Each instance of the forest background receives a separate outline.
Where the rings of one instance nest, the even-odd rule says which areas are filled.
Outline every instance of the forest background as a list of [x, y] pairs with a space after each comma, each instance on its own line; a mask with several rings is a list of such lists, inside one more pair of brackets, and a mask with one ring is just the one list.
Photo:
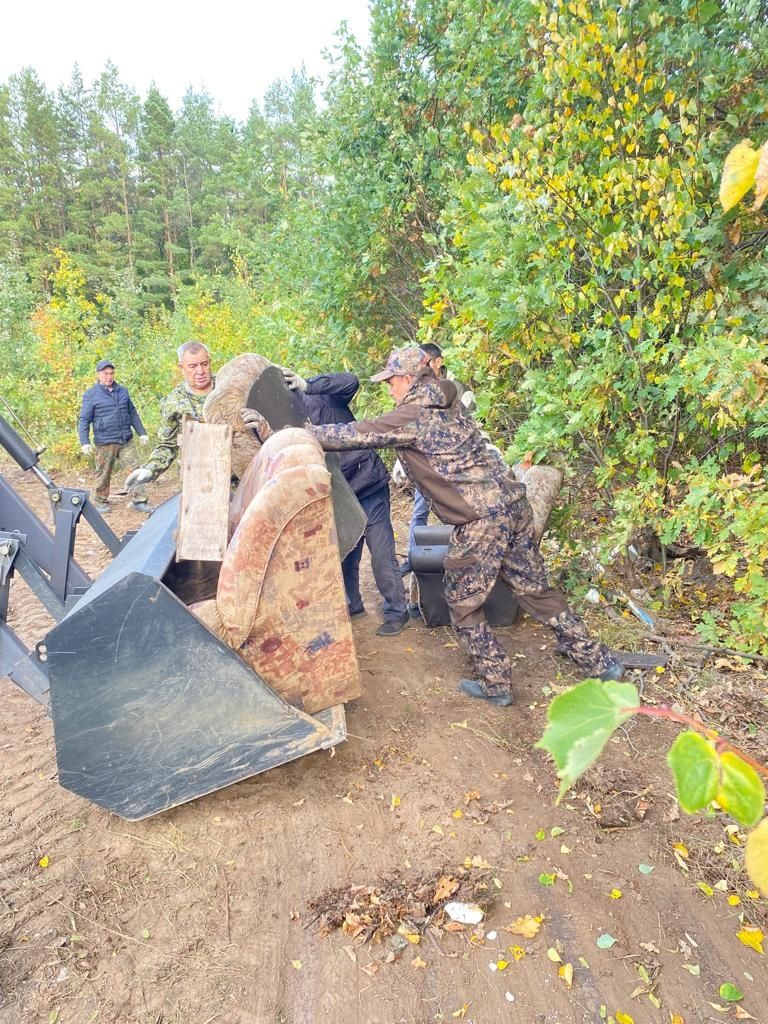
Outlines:
[[[567, 468], [580, 502], [560, 512], [561, 544], [570, 563], [587, 567], [624, 548], [640, 528], [649, 527], [666, 543], [680, 540], [704, 547], [716, 572], [730, 581], [731, 600], [717, 607], [704, 595], [691, 614], [705, 638], [751, 651], [768, 650], [768, 338], [768, 216], [743, 205], [723, 215], [716, 192], [725, 155], [740, 138], [768, 138], [768, 3], [761, 0], [635, 0], [623, 5], [597, 0], [371, 0], [371, 43], [364, 48], [342, 29], [329, 78], [321, 88], [300, 71], [273, 85], [243, 124], [216, 113], [213, 98], [190, 91], [176, 112], [155, 87], [140, 98], [109, 63], [97, 81], [86, 84], [75, 67], [70, 84], [52, 94], [29, 68], [0, 85], [0, 352], [3, 397], [56, 457], [75, 456], [77, 406], [100, 357], [112, 358], [150, 428], [174, 379], [175, 346], [193, 336], [210, 345], [215, 365], [250, 350], [306, 373], [349, 368], [367, 376], [394, 345], [430, 340], [443, 346], [453, 372], [476, 389], [479, 419], [512, 461], [526, 451]], [[380, 409], [381, 394], [365, 387], [357, 412]], [[665, 568], [664, 595], [673, 595], [683, 569]]]

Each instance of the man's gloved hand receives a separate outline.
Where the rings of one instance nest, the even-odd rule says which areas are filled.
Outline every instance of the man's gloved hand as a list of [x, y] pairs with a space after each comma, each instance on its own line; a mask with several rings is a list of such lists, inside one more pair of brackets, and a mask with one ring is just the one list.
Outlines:
[[144, 467], [140, 467], [135, 470], [126, 478], [124, 486], [127, 491], [131, 491], [140, 485], [151, 481], [153, 477], [152, 471]]
[[471, 413], [475, 411], [477, 404], [475, 395], [472, 390], [467, 389], [461, 396], [460, 401], [467, 411]]
[[86, 456], [90, 456], [92, 452], [92, 446], [88, 443], [81, 446], [81, 450], [82, 454]]
[[397, 459], [394, 464], [391, 476], [393, 483], [399, 488], [405, 486], [408, 482], [408, 477], [407, 477], [399, 459]]
[[248, 408], [241, 409], [241, 417], [246, 426], [254, 432], [261, 443], [264, 443], [273, 433], [272, 429], [266, 419], [258, 411]]
[[147, 434], [139, 435], [138, 440], [139, 444], [143, 447], [149, 444], [149, 438]]
[[302, 392], [306, 392], [308, 387], [307, 381], [294, 371], [286, 367], [281, 368], [285, 382], [289, 389]]

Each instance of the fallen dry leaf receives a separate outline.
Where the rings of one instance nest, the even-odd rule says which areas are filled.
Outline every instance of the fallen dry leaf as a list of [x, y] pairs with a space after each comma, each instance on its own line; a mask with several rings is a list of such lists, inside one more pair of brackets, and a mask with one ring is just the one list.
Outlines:
[[523, 917], [519, 917], [509, 925], [504, 927], [505, 931], [530, 939], [534, 938], [539, 932], [541, 925], [541, 919], [533, 917], [528, 914]]
[[573, 976], [573, 965], [570, 963], [566, 963], [559, 968], [558, 973], [565, 983], [568, 989], [572, 988]]
[[417, 969], [423, 969], [427, 967], [427, 963], [420, 956], [416, 956], [411, 962], [412, 968]]
[[459, 884], [453, 877], [442, 875], [439, 879], [436, 888], [434, 898], [435, 903], [448, 898], [459, 888]]
[[739, 1005], [734, 1006], [734, 1015], [736, 1019], [743, 1020], [755, 1020], [756, 1018], [747, 1011]]
[[748, 926], [744, 926], [737, 934], [737, 938], [746, 946], [755, 950], [760, 954], [764, 954], [763, 944], [764, 934], [759, 928]]

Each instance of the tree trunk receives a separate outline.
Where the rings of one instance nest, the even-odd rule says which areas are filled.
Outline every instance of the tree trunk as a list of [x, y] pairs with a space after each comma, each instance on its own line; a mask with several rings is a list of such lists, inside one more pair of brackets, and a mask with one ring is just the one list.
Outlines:
[[124, 175], [121, 175], [121, 183], [124, 217], [125, 217], [126, 233], [128, 249], [128, 258], [129, 266], [133, 271], [133, 245], [131, 224], [127, 193], [126, 180]]
[[168, 268], [172, 291], [175, 291], [175, 276], [173, 256], [172, 242], [169, 213], [167, 207], [163, 207], [163, 218], [165, 233], [166, 253], [168, 264]]
[[533, 512], [535, 540], [538, 545], [541, 541], [545, 528], [558, 494], [561, 488], [564, 475], [563, 471], [554, 467], [543, 465], [538, 465], [525, 468], [525, 464], [519, 464], [513, 467], [513, 473], [518, 481], [524, 483], [527, 497]]

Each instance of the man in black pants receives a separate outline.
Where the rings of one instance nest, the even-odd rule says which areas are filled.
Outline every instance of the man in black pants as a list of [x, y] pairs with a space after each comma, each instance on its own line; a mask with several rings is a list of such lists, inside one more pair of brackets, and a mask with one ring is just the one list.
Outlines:
[[[364, 536], [341, 563], [349, 613], [352, 617], [365, 612], [359, 588], [359, 568], [364, 540], [368, 545], [375, 582], [384, 602], [384, 621], [377, 631], [379, 636], [393, 636], [399, 634], [409, 622], [403, 583], [397, 560], [390, 511], [389, 474], [380, 457], [371, 450], [359, 449], [340, 453], [341, 469], [365, 512], [367, 520]], [[356, 421], [349, 405], [360, 387], [358, 377], [347, 372], [320, 375], [305, 379], [290, 369], [284, 368], [283, 374], [289, 388], [299, 396], [306, 416], [313, 425], [344, 424]]]

